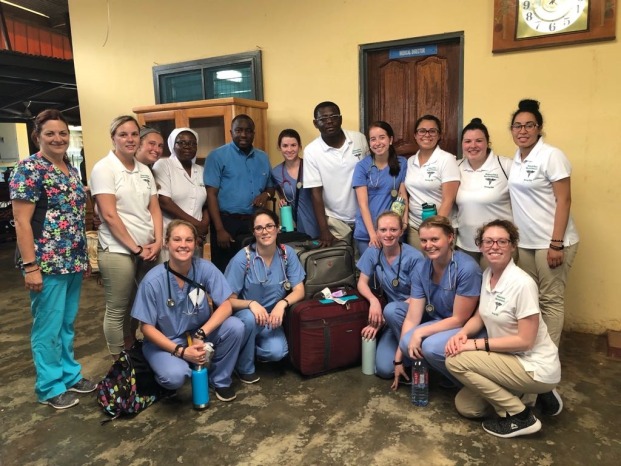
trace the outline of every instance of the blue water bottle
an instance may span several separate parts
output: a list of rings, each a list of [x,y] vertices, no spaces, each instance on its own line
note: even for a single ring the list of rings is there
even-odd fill
[[[427,218],[438,214],[437,213],[436,205],[434,204],[423,203],[422,206],[422,212],[421,217],[423,221]]]
[[[281,219],[281,228],[283,232],[290,232],[294,231],[293,213],[291,205],[286,205],[281,207],[280,211]]]
[[[208,371],[214,352],[214,348],[212,342],[208,342],[204,344],[205,354],[205,364],[195,366],[192,370],[191,380],[192,386],[193,409],[202,410],[208,407],[209,403],[208,375]]]
[[[193,407],[197,410],[202,410],[208,407],[209,403],[208,376],[208,369],[202,366],[198,366],[192,369],[191,384],[192,382],[192,391]]]
[[[414,406],[427,406],[429,402],[428,397],[428,369],[424,359],[413,360],[411,376],[411,401]]]

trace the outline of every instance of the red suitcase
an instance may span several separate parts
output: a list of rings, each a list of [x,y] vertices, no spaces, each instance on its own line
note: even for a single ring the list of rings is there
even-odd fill
[[[334,302],[327,304],[323,304],[318,300],[308,300],[300,302],[293,306],[288,314],[287,328],[290,357],[293,365],[304,375],[316,375],[331,370],[355,365],[360,363],[361,355],[361,331],[368,323],[369,303],[363,298],[357,297],[341,305]]]

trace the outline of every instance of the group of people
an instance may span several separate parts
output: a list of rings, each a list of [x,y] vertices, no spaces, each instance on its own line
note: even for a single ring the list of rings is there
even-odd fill
[[[199,134],[189,128],[176,128],[167,138],[171,156],[162,159],[164,138],[155,128],[141,128],[132,116],[120,116],[111,123],[112,150],[94,166],[90,182],[99,217],[99,265],[105,290],[104,334],[113,359],[134,342],[138,322],[146,340],[143,349],[162,386],[175,390],[190,374],[190,365],[205,362],[204,341],[216,345],[210,380],[219,399],[229,401],[236,397],[230,381],[234,370],[243,383],[256,383],[255,360],[280,360],[288,353],[282,322],[288,307],[304,298],[304,272],[292,248],[278,243],[279,217],[265,206],[278,194],[281,206],[290,204],[297,229],[329,247],[338,238],[356,245],[360,258],[358,292],[370,301],[369,323],[362,336],[378,339],[376,374],[393,380],[393,388],[409,378],[405,368],[421,357],[451,385],[463,387],[455,401],[459,412],[467,416],[482,416],[491,405],[500,416],[483,424],[486,431],[504,437],[537,431],[541,425],[518,395],[537,394],[555,415],[563,404],[554,388],[561,376],[557,348],[562,330],[564,288],[579,240],[570,212],[570,163],[561,151],[543,142],[543,119],[537,101],[523,100],[511,118],[511,133],[517,148],[513,160],[493,154],[488,131],[480,119],[474,119],[462,130],[463,161],[439,147],[443,127],[437,116],[423,115],[413,128],[419,151],[408,159],[396,154],[394,129],[381,120],[370,124],[367,135],[343,129],[340,109],[334,102],[323,102],[315,107],[313,123],[320,135],[303,149],[298,131],[284,129],[277,139],[284,161],[272,169],[266,152],[254,147],[254,121],[245,114],[232,119],[231,142],[211,152],[203,169],[196,161]],[[10,185],[26,287],[30,290],[33,316],[32,345],[37,375],[35,390],[40,402],[64,409],[79,402],[74,392],[90,392],[96,386],[82,376],[73,355],[73,328],[82,276],[88,272],[84,226],[85,191],[67,159],[68,126],[60,113],[47,109],[36,118],[33,137],[41,150],[17,166]],[[200,247],[210,233],[212,263],[200,258]],[[423,204],[435,204],[437,215],[423,219]],[[54,328],[40,324],[50,313],[58,323]],[[499,358],[482,359],[470,350],[480,350]],[[383,310],[376,294],[383,293],[388,303]],[[63,288],[46,284],[63,277]],[[406,204],[401,210],[393,208],[400,199]]]

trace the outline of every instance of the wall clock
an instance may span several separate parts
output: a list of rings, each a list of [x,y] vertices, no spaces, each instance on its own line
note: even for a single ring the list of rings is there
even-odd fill
[[[616,19],[616,0],[494,0],[493,52],[497,53],[528,49],[615,39]]]

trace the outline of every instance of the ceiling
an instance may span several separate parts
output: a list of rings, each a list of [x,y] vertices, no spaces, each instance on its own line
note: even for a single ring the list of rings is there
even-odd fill
[[[79,106],[73,61],[39,56],[6,50],[0,50],[0,122],[30,122],[42,109],[53,108],[61,110],[71,124],[80,124]],[[21,19],[48,28],[56,29],[60,33],[70,36],[67,0],[10,0],[11,2],[42,13],[50,17],[46,18],[16,8],[7,4],[0,4],[4,15]]]

